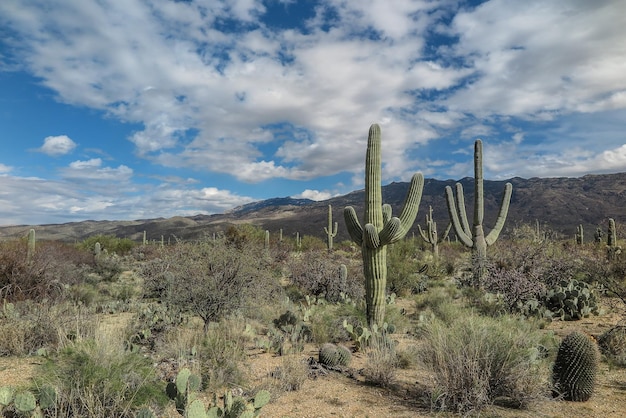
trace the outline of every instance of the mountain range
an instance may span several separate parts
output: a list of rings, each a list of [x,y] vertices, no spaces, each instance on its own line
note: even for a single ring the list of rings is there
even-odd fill
[[[231,225],[250,223],[257,225],[273,234],[283,229],[283,236],[310,235],[325,239],[324,227],[328,225],[328,205],[332,206],[333,222],[338,222],[338,232],[335,242],[349,239],[343,217],[343,209],[347,206],[353,206],[361,218],[363,213],[364,191],[360,190],[323,201],[314,201],[306,199],[276,198],[250,203],[221,214],[125,221],[95,221],[91,220],[61,224],[5,226],[0,227],[0,239],[12,239],[26,236],[30,228],[35,228],[38,240],[56,240],[74,243],[96,234],[112,235],[141,242],[144,232],[149,240],[169,239],[173,237],[185,240],[196,239],[227,229]],[[542,228],[548,229],[562,237],[573,237],[579,224],[583,225],[586,241],[591,241],[597,226],[606,231],[608,218],[615,218],[620,233],[620,224],[626,223],[626,172],[615,174],[589,175],[577,178],[535,178],[525,179],[517,177],[501,181],[484,180],[485,226],[487,231],[495,223],[505,183],[512,182],[513,192],[509,211],[502,237],[508,235],[515,226],[539,222]],[[440,232],[449,223],[444,190],[446,186],[454,186],[455,180],[426,179],[416,224],[425,225],[424,218],[431,206]],[[383,202],[391,204],[395,213],[399,215],[409,183],[395,182],[382,187]],[[474,183],[473,178],[469,177],[457,181],[463,185],[468,217],[471,223]],[[417,235],[417,225],[410,230]]]

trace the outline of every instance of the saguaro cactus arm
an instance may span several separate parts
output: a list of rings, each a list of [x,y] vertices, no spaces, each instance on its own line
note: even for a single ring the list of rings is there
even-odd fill
[[[485,238],[488,246],[490,246],[494,244],[502,230],[505,223],[508,211],[510,205],[510,201],[512,193],[512,183],[506,183],[500,206],[500,208],[496,222],[493,228]]]
[[[344,209],[344,218],[346,223],[346,227],[352,240],[361,247],[363,238],[363,229],[359,222],[358,218],[355,211],[353,207],[349,206]]]
[[[459,198],[459,196],[463,196],[463,190],[461,185],[457,182],[457,199],[459,204],[459,208],[456,208],[454,196],[451,186],[446,186],[445,190],[449,215],[452,226],[454,229],[455,233],[461,242],[466,246],[470,248],[474,245],[469,228],[465,229],[464,224],[467,223],[467,216],[462,216],[464,220],[463,224],[459,217],[459,212],[465,215],[465,209],[463,205],[461,208],[460,204],[464,202],[464,198]]]

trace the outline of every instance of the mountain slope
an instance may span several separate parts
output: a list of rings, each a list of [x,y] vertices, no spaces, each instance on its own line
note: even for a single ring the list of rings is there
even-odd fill
[[[325,238],[324,229],[327,224],[328,204],[333,206],[333,221],[339,222],[339,231],[335,241],[349,239],[343,219],[344,206],[353,205],[360,216],[363,212],[364,191],[360,190],[320,202],[305,199],[275,198],[244,205],[223,214],[127,221],[89,221],[35,226],[38,239],[52,239],[70,242],[78,241],[95,234],[115,235],[141,241],[145,230],[149,240],[172,239],[197,239],[240,223],[253,223],[275,234],[282,228],[284,236],[292,236],[297,233]],[[513,194],[504,234],[517,224],[538,222],[567,237],[573,236],[577,225],[583,224],[586,233],[586,240],[590,240],[597,226],[601,226],[605,231],[607,217],[613,217],[618,225],[626,223],[626,173],[601,175],[589,175],[578,178],[514,178],[509,180],[513,185]],[[433,215],[441,231],[446,227],[448,217],[444,193],[445,186],[454,186],[455,180],[444,180],[426,179],[417,220],[422,226],[429,206],[433,206]],[[488,230],[495,223],[505,182],[484,180],[485,208],[485,224]],[[395,214],[399,214],[409,183],[392,183],[383,187],[383,201],[392,205]],[[17,226],[0,227],[0,239],[24,237],[32,226]],[[473,179],[468,177],[458,181],[463,185],[468,215],[471,221],[473,201]],[[418,231],[415,225],[411,231]]]

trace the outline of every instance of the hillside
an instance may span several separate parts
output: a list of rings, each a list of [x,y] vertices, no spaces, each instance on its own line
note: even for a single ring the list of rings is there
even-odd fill
[[[282,228],[284,236],[291,236],[297,233],[324,238],[329,203],[333,208],[333,220],[339,222],[339,231],[335,241],[349,239],[343,219],[343,207],[350,205],[355,207],[358,214],[362,213],[364,194],[361,190],[324,201],[317,202],[305,199],[275,198],[244,205],[222,214],[126,221],[86,221],[61,224],[8,226],[0,227],[0,239],[10,239],[25,236],[31,227],[36,227],[38,239],[48,240],[52,239],[70,242],[78,241],[95,234],[106,234],[141,241],[145,230],[150,240],[160,240],[162,235],[167,238],[194,239],[227,229],[230,224],[253,223],[273,233]],[[589,175],[578,178],[514,178],[509,180],[513,185],[513,192],[509,214],[503,235],[515,225],[538,222],[564,236],[573,236],[577,225],[583,224],[586,234],[586,240],[591,240],[595,229],[601,224],[605,230],[607,217],[613,217],[618,225],[626,223],[626,173],[600,175]],[[455,180],[444,180],[426,179],[418,219],[422,225],[429,206],[433,206],[433,215],[441,230],[448,223],[448,217],[444,194],[445,186],[454,186]],[[506,181],[484,181],[485,202],[485,222],[487,227],[493,225]],[[392,205],[395,213],[399,213],[409,183],[392,183],[383,187],[383,201]],[[473,179],[468,177],[458,181],[464,186],[466,203],[470,218],[473,195]],[[418,231],[416,225],[411,231]]]

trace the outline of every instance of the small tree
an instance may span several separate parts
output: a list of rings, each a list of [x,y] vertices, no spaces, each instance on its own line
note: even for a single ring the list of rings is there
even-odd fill
[[[254,299],[259,300],[266,299],[271,289],[268,269],[263,265],[262,248],[256,245],[245,244],[244,242],[230,243],[225,239],[218,240],[195,243],[179,243],[166,250],[162,257],[148,264],[142,273],[146,279],[146,288],[151,296],[156,296],[169,305],[199,316],[204,322],[204,329],[207,330],[210,322],[218,320],[238,310],[246,309]]]

